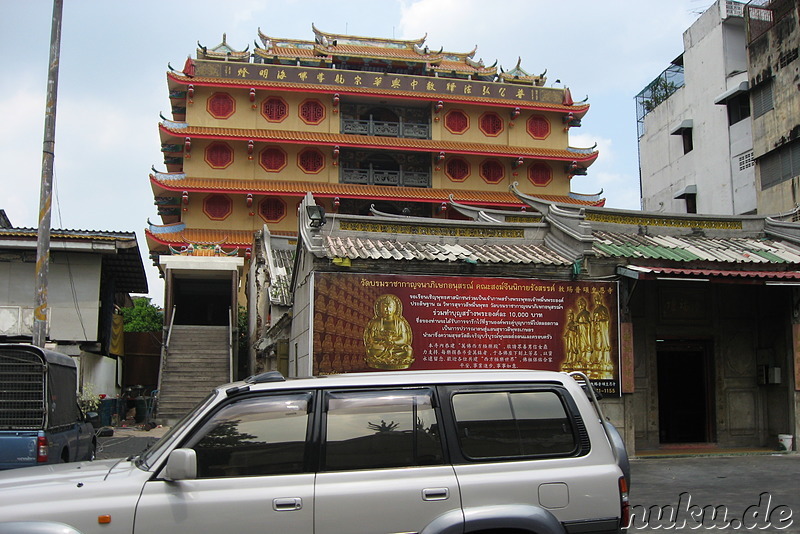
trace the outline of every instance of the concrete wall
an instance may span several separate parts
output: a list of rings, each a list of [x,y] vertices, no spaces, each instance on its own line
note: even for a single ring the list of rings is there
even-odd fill
[[[642,206],[644,210],[671,213],[687,213],[686,200],[673,198],[688,185],[697,186],[697,212],[707,214],[738,214],[752,212],[756,206],[754,190],[747,184],[755,179],[752,168],[738,171],[738,156],[748,151],[752,142],[748,127],[743,124],[729,129],[726,106],[713,103],[717,97],[747,79],[743,21],[741,17],[727,17],[724,2],[716,2],[683,34],[685,85],[644,117],[644,134],[639,141],[642,192]],[[685,154],[681,135],[670,135],[677,125],[688,118],[692,120],[693,150]],[[731,171],[736,156],[736,172]]]
[[[100,304],[100,281],[102,257],[96,254],[63,253],[55,251],[51,255],[48,278],[49,338],[60,341],[97,341]],[[0,305],[7,306],[33,307],[35,300],[35,262],[1,262],[0,267]]]
[[[749,62],[751,91],[761,84],[772,83],[772,92],[774,108],[761,116],[753,118],[754,158],[760,158],[793,142],[800,142],[800,94],[797,89],[797,79],[800,62],[796,55],[800,40],[800,28],[798,28],[798,13],[793,9],[787,16],[776,22],[773,28],[750,44],[748,58]],[[800,177],[794,176],[788,180],[763,190],[759,174],[758,183],[758,202],[759,212],[767,214],[785,212],[793,208],[800,200]]]

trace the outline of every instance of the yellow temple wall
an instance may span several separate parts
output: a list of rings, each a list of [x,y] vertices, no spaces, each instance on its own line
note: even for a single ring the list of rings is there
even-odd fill
[[[193,126],[204,127],[254,129],[298,131],[315,131],[329,133],[338,133],[339,129],[338,114],[334,114],[329,95],[320,94],[278,91],[257,90],[254,103],[250,101],[249,88],[236,89],[228,88],[196,87],[192,104],[186,106],[186,121]],[[231,116],[223,119],[214,117],[208,110],[209,99],[217,92],[229,94],[235,101],[235,110]],[[287,116],[279,122],[268,121],[261,112],[262,103],[273,96],[281,99],[287,104]],[[308,124],[300,118],[300,105],[307,100],[317,100],[325,110],[325,115],[319,124]]]
[[[512,121],[511,116],[512,108],[481,106],[455,105],[446,105],[440,113],[435,114],[432,123],[432,138],[436,140],[472,143],[479,143],[514,147],[525,146],[553,149],[565,149],[569,144],[568,132],[564,128],[562,114],[547,112],[521,110],[519,115]],[[534,138],[527,130],[527,120],[534,115],[543,117],[548,121],[550,128],[549,134],[543,139]],[[502,130],[497,136],[487,135],[480,129],[480,119],[487,112],[496,114],[502,121],[503,126]],[[452,131],[446,127],[446,115],[452,111],[461,111],[468,118],[469,124],[468,128],[461,133]]]
[[[265,221],[258,213],[259,202],[266,197],[255,195],[252,207],[247,207],[244,195],[234,194],[226,194],[232,201],[231,212],[224,220],[215,220],[209,217],[204,210],[204,200],[215,193],[198,193],[185,208],[181,219],[190,228],[200,228],[212,230],[255,231],[262,230],[264,224],[268,225],[271,231],[297,231],[297,220],[296,213],[297,207],[302,198],[285,196],[280,198],[286,206],[286,215],[279,221]]]

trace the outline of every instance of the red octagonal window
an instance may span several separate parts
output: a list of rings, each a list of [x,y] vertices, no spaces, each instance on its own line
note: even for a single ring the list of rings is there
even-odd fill
[[[547,186],[552,180],[552,169],[545,163],[533,163],[528,170],[528,176],[530,181],[537,186]]]
[[[462,182],[470,175],[470,165],[464,158],[458,157],[453,157],[448,160],[445,166],[445,173],[451,181]]]
[[[282,199],[274,197],[264,198],[259,205],[259,216],[266,222],[277,222],[281,220],[286,216],[287,212],[286,204]]]
[[[268,147],[260,152],[259,162],[262,168],[269,172],[280,172],[287,164],[287,155],[280,147]]]
[[[549,136],[551,129],[549,121],[543,115],[532,115],[527,122],[527,132],[535,139],[544,139]]]
[[[463,134],[469,127],[469,118],[462,110],[452,110],[445,113],[444,124],[446,129],[452,133],[457,134]]]
[[[480,164],[480,175],[487,183],[494,184],[498,183],[504,178],[505,172],[505,167],[498,160],[492,159],[487,159]]]
[[[228,119],[235,111],[235,101],[231,95],[223,92],[219,92],[211,95],[207,102],[207,110],[209,114],[218,119]]]
[[[325,159],[323,155],[319,150],[312,148],[308,148],[299,153],[298,158],[298,166],[307,173],[315,174],[320,172],[324,167],[325,163]]]
[[[212,143],[205,148],[205,160],[211,168],[220,169],[227,168],[233,161],[233,149],[225,142],[218,141]]]
[[[221,194],[213,194],[208,196],[204,199],[203,206],[203,211],[211,220],[223,220],[227,218],[232,211],[232,201],[227,195]]]
[[[319,124],[325,117],[325,108],[318,100],[310,99],[301,103],[299,110],[300,117],[306,124]]]
[[[271,122],[280,122],[284,120],[288,114],[288,105],[281,97],[270,97],[262,102],[261,111],[262,116],[267,120]]]
[[[503,121],[497,113],[493,112],[486,112],[480,117],[479,124],[480,129],[486,136],[498,136],[503,130]]]

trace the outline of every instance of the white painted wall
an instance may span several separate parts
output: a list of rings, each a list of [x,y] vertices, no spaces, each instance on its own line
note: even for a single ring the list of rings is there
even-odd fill
[[[639,142],[643,211],[686,213],[686,201],[673,198],[688,185],[697,186],[697,212],[703,214],[743,214],[756,209],[754,167],[739,171],[739,157],[753,148],[749,117],[729,128],[726,106],[713,103],[719,95],[747,80],[747,65],[744,22],[741,17],[727,15],[725,0],[717,0],[684,34],[684,65],[685,85],[664,102],[644,117],[644,133]],[[693,120],[693,150],[685,155],[681,136],[669,134],[684,118]]]
[[[97,341],[100,301],[101,256],[97,254],[64,253],[52,252],[48,276],[49,339],[61,341]],[[35,302],[35,263],[31,262],[0,262],[0,306],[17,306],[31,309]]]

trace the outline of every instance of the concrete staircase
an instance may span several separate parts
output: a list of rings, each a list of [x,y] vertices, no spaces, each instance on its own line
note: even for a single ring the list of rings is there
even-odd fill
[[[162,362],[157,410],[154,419],[158,424],[172,425],[187,413],[215,387],[230,381],[229,342],[228,326],[219,326],[173,325],[167,354],[162,357]]]

